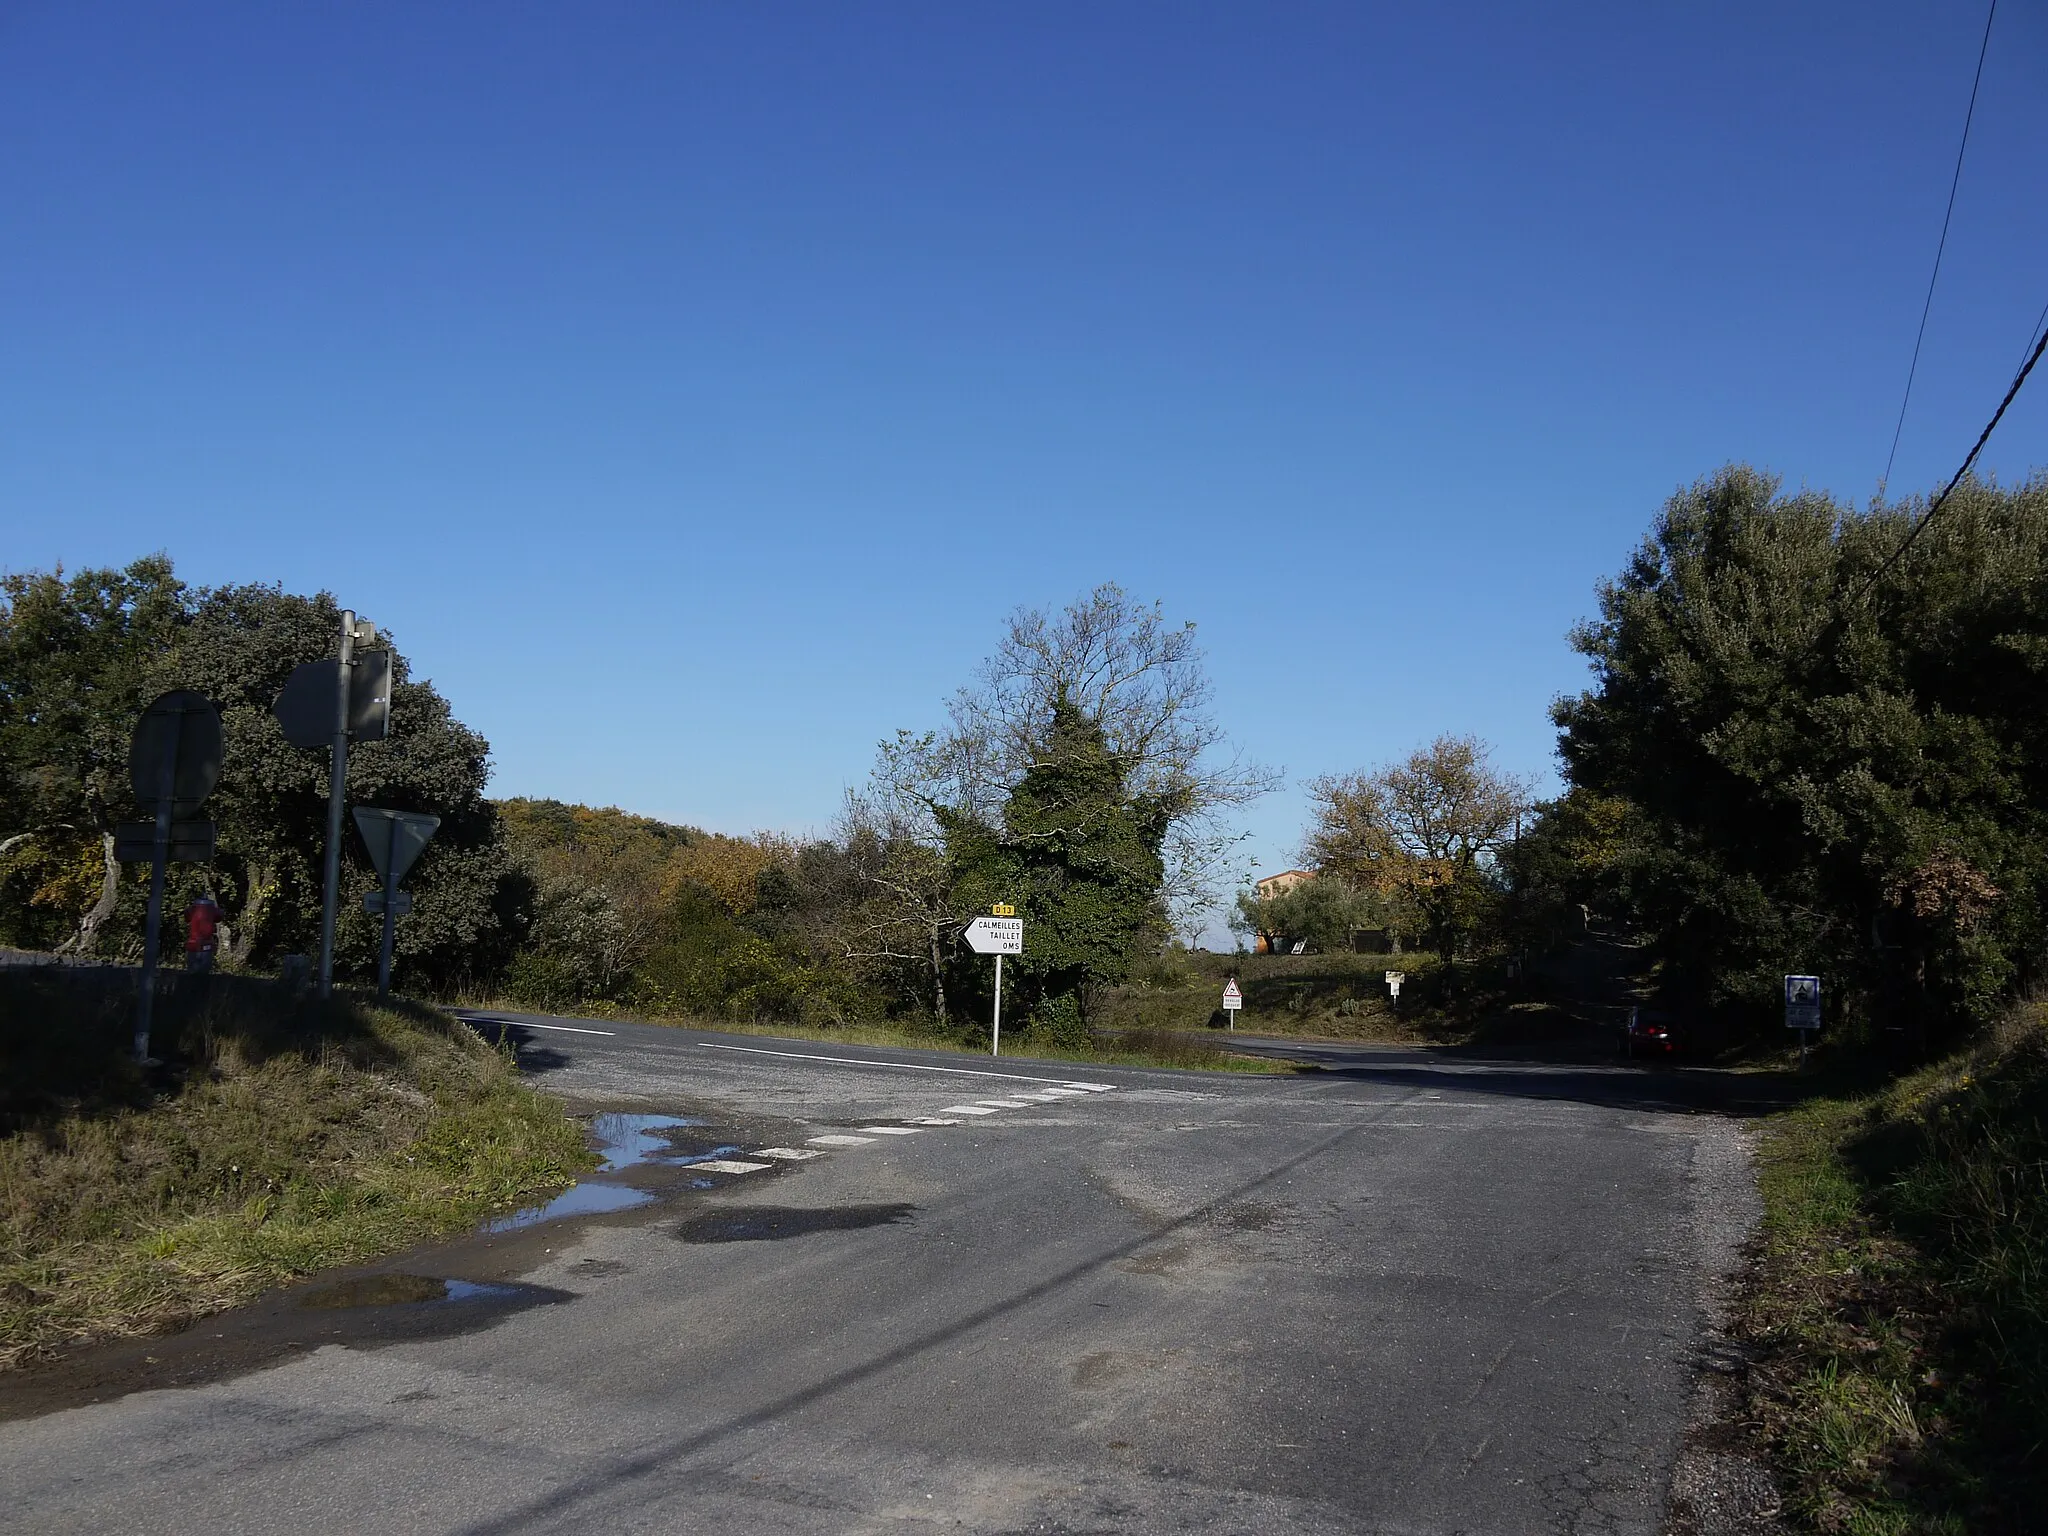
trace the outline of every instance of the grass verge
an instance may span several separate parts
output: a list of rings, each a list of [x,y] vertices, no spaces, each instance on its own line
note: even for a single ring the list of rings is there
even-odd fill
[[[592,1163],[580,1128],[547,1099],[524,1086],[510,1061],[437,1012],[412,1006],[288,999],[264,983],[217,976],[206,997],[166,1006],[155,1046],[167,1065],[145,1077],[124,1053],[134,1003],[129,984],[0,972],[0,1368],[14,1367],[77,1341],[168,1332],[289,1279],[467,1228],[488,1214],[559,1188]]]
[[[1740,1332],[1753,1357],[1738,1433],[1777,1467],[1791,1515],[1808,1529],[1854,1536],[2018,1532],[2043,1529],[2048,1509],[2048,1020],[2038,1008],[1987,1045],[1885,1085],[1843,1086],[1771,1121],[1760,1144],[1759,1181],[1766,1213],[1742,1305]]]

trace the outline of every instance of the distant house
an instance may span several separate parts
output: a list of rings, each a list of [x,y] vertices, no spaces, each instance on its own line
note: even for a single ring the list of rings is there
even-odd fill
[[[1276,897],[1302,883],[1314,880],[1317,876],[1313,870],[1291,869],[1261,879],[1256,882],[1256,889],[1259,899],[1268,900]]]
[[[1255,885],[1258,900],[1270,900],[1301,884],[1317,878],[1315,872],[1301,869],[1290,869],[1258,880]],[[1267,935],[1256,935],[1254,953],[1269,953],[1270,949]],[[1294,947],[1294,953],[1299,953],[1306,947],[1298,942]]]

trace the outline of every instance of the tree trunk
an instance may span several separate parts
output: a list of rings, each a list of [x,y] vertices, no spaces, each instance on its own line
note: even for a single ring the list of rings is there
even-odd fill
[[[247,872],[247,890],[239,918],[233,926],[221,924],[221,952],[227,968],[239,970],[247,964],[252,955],[263,917],[278,886],[274,873],[252,865]]]
[[[58,953],[88,953],[94,946],[101,930],[113,916],[117,905],[120,874],[120,867],[114,856],[115,838],[109,833],[103,833],[103,850],[104,868],[102,893],[94,905],[82,918],[78,932],[59,946]]]
[[[943,981],[943,963],[940,941],[940,931],[936,928],[931,931],[929,952],[934,981],[934,1014],[936,1027],[943,1030],[947,1024],[945,992]]]

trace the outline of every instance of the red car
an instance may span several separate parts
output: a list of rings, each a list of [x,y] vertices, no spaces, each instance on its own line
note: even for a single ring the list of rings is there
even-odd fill
[[[1661,1011],[1632,1007],[1623,1032],[1623,1053],[1630,1058],[1641,1056],[1675,1056],[1681,1053],[1683,1046],[1681,1033],[1675,1021]]]

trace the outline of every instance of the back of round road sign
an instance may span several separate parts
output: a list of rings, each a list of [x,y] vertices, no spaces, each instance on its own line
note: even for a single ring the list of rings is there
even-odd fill
[[[224,750],[222,726],[216,706],[202,695],[186,689],[166,693],[151,703],[137,725],[131,743],[130,764],[131,784],[138,803],[152,811],[168,789],[177,817],[190,816],[211,793],[219,780]]]

